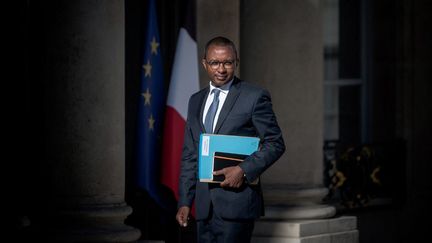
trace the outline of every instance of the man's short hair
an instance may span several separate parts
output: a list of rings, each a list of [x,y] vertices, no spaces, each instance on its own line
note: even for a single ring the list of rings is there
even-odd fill
[[[209,48],[211,45],[220,46],[230,46],[234,51],[236,59],[238,59],[237,51],[235,45],[231,40],[227,38],[222,36],[217,36],[219,37],[215,37],[210,40],[209,40],[205,46],[204,55],[204,59],[206,59],[207,52]]]

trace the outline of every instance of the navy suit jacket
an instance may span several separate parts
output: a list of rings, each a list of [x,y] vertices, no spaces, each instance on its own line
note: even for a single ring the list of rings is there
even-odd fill
[[[217,184],[202,183],[197,179],[198,167],[197,163],[199,139],[200,135],[205,132],[202,120],[205,102],[209,92],[209,86],[191,96],[188,107],[188,116],[185,129],[179,185],[179,201],[178,206],[191,206],[195,198],[196,220],[205,219],[209,216],[211,202],[216,213],[226,219],[255,219],[264,214],[263,196],[260,185],[251,185],[244,183],[239,189],[227,188],[222,188]],[[285,147],[282,134],[273,111],[270,94],[266,90],[241,80],[235,77],[229,91],[228,95],[220,112],[214,132],[216,134],[248,136],[260,137],[260,149],[247,158],[239,165],[245,173],[247,181],[253,181],[257,178],[283,154]]]

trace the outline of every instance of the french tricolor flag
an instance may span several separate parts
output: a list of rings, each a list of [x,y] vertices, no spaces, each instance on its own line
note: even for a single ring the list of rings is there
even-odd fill
[[[164,128],[162,155],[161,175],[161,182],[172,190],[178,201],[178,188],[180,169],[184,132],[187,116],[188,101],[191,95],[199,90],[198,57],[195,30],[195,10],[194,1],[189,1],[189,5],[187,9],[186,20],[179,32],[170,83],[168,94]]]

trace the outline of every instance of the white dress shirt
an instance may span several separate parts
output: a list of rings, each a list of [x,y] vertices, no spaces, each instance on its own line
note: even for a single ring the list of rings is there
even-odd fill
[[[210,89],[208,97],[207,97],[204,109],[202,120],[203,124],[205,123],[205,118],[209,109],[210,106],[213,101],[214,93],[213,94],[213,89],[218,89],[220,90],[218,107],[216,113],[213,124],[213,130],[215,129],[218,119],[221,109],[222,108],[230,89],[233,80],[232,80],[220,87],[216,87],[212,85],[211,80],[209,85]]]

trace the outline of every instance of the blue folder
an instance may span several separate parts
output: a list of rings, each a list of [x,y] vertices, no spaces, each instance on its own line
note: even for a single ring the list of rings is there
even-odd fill
[[[200,139],[199,147],[198,168],[198,179],[202,182],[213,182],[213,170],[214,152],[221,152],[239,154],[250,155],[254,152],[258,150],[259,146],[260,139],[256,137],[237,136],[231,135],[207,134],[201,134]]]

